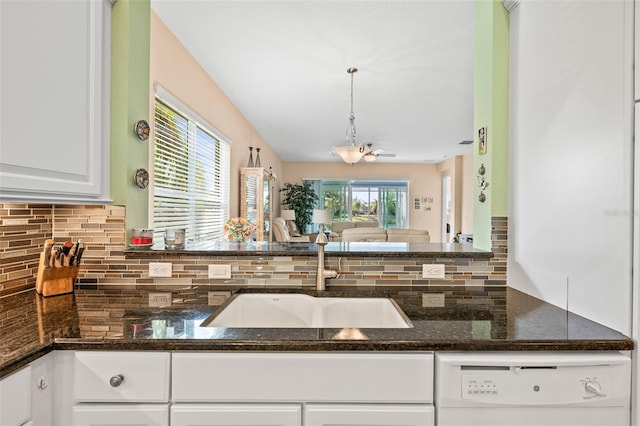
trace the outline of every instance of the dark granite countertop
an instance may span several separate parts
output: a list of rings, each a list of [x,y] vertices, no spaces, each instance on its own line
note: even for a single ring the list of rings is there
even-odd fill
[[[210,328],[198,325],[217,309],[207,304],[210,287],[182,289],[173,293],[173,307],[162,308],[148,308],[148,291],[132,288],[96,289],[76,289],[75,293],[45,298],[31,291],[0,299],[0,378],[54,349],[65,350],[210,350],[309,351],[527,351],[632,350],[635,342],[620,333],[508,287],[427,287],[413,288],[395,287],[359,289],[333,288],[319,295],[314,291],[290,290],[246,289],[240,291],[301,292],[321,296],[391,296],[413,322],[414,327],[405,329],[245,329]],[[445,293],[445,307],[425,309],[422,305],[423,293]]]
[[[130,247],[124,252],[127,256],[138,257],[147,257],[167,254],[205,256],[292,256],[298,255],[313,256],[317,254],[318,248],[315,243],[296,243],[258,242],[238,243],[222,241],[207,241],[205,242],[188,242],[184,248],[176,249],[166,249],[163,243],[155,244],[151,247]],[[462,257],[489,258],[493,257],[493,252],[473,248],[471,243],[417,243],[395,242],[330,242],[324,248],[328,256],[338,254],[345,257],[355,256],[360,257],[432,257],[449,258]]]

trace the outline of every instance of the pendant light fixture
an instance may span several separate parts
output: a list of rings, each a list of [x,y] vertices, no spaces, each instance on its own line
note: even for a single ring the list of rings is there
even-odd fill
[[[351,77],[351,111],[349,117],[349,124],[346,131],[347,145],[332,147],[331,152],[338,155],[346,162],[350,164],[358,163],[365,153],[365,148],[363,144],[357,145],[355,141],[356,136],[355,119],[355,115],[353,109],[353,76],[358,70],[357,68],[351,67],[347,70]]]

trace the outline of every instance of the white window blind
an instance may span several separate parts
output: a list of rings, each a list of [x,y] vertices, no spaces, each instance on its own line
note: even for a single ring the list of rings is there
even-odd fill
[[[166,228],[186,228],[186,240],[218,240],[224,237],[223,225],[229,216],[230,144],[214,133],[207,124],[180,108],[156,95],[155,107],[153,220],[155,237],[160,237]]]

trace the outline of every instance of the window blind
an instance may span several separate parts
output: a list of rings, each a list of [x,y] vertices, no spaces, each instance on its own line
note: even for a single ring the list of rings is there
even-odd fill
[[[197,241],[222,239],[224,235],[223,226],[229,214],[230,144],[214,134],[205,123],[198,121],[191,115],[157,96],[155,103],[153,212],[154,236],[160,237],[166,228],[185,228],[187,240]]]

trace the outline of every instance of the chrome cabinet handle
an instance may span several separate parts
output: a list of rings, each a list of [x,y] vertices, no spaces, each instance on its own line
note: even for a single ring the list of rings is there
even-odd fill
[[[119,374],[112,377],[111,377],[109,382],[112,387],[119,387],[122,383],[124,380],[124,376],[120,374]]]

